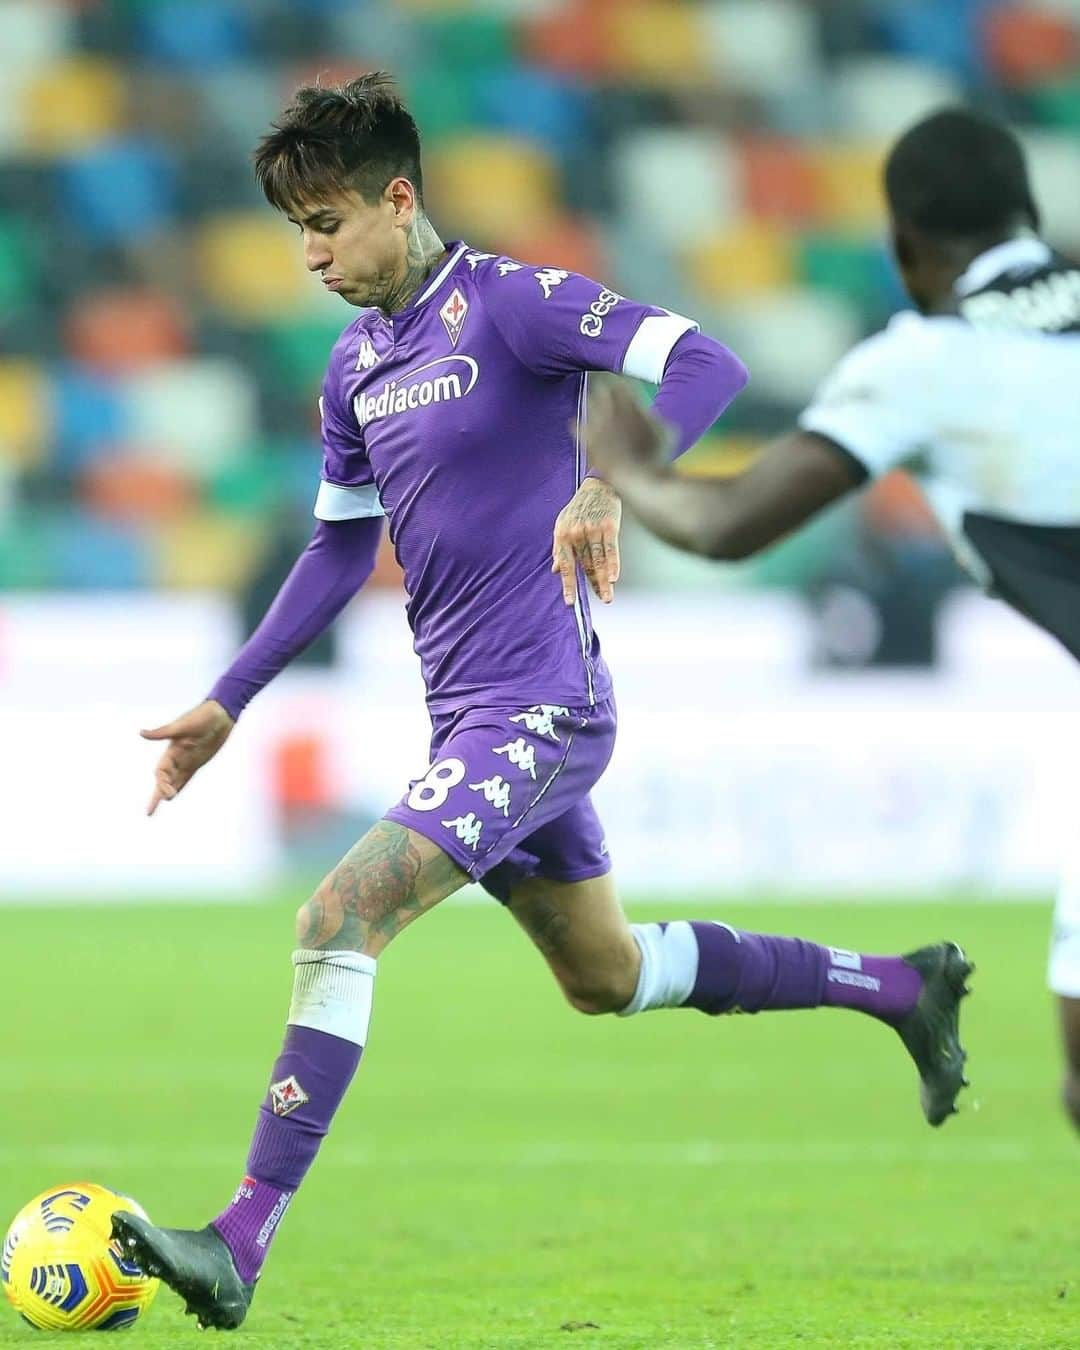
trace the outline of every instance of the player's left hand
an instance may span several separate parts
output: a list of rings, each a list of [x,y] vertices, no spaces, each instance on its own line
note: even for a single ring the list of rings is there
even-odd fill
[[[596,478],[587,478],[557,518],[554,529],[552,573],[560,573],[564,601],[569,607],[575,603],[577,585],[576,568],[579,563],[597,597],[606,604],[614,599],[614,586],[620,575],[620,565],[618,540],[622,508],[619,496],[610,485]]]
[[[669,451],[672,429],[640,403],[627,384],[610,381],[596,384],[591,388],[585,429],[585,441],[588,463],[609,482],[617,487],[621,478],[636,472],[654,472],[666,468],[670,457]]]

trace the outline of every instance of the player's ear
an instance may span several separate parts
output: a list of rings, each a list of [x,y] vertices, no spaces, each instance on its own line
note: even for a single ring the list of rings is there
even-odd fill
[[[394,208],[395,223],[406,227],[412,222],[417,206],[415,188],[407,178],[397,177],[388,184],[385,195]]]

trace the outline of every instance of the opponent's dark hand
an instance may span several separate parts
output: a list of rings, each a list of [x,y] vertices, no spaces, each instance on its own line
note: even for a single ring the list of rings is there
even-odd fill
[[[584,430],[588,462],[605,480],[616,487],[623,476],[637,472],[650,472],[663,468],[668,463],[671,428],[641,405],[626,383],[606,382],[595,384],[590,392],[588,414]]]
[[[212,758],[226,741],[236,723],[217,701],[208,700],[174,720],[155,729],[145,729],[140,732],[142,738],[153,741],[168,740],[169,744],[155,767],[155,787],[146,811],[151,816],[161,801],[172,800],[199,769]]]
[[[553,537],[552,572],[560,573],[564,602],[569,606],[574,605],[577,591],[576,567],[579,563],[597,597],[607,604],[614,599],[614,586],[620,574],[619,544],[618,540],[622,508],[620,498],[610,485],[596,478],[587,478],[556,520]]]

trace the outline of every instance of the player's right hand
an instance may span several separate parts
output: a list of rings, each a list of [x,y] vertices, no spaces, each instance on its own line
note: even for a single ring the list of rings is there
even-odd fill
[[[143,729],[139,734],[145,739],[153,741],[167,740],[169,744],[156,765],[154,790],[147,808],[147,815],[152,815],[161,801],[172,800],[198,770],[213,757],[225,742],[236,723],[220,704],[213,700],[207,700],[173,721],[153,729]]]

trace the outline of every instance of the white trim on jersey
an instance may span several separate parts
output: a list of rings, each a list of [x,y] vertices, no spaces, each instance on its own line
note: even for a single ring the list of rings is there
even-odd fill
[[[647,316],[643,319],[628,346],[622,364],[622,373],[630,377],[657,384],[661,383],[667,361],[676,342],[687,332],[700,330],[695,321],[670,312],[660,315]]]
[[[580,582],[575,565],[574,615],[577,625],[582,657],[586,673],[589,703],[594,706],[596,701],[592,667],[588,653],[588,637],[585,626],[579,586]],[[578,403],[575,421],[575,488],[582,481],[583,465],[583,448],[582,435],[584,428],[587,409],[588,389],[588,376],[586,372],[581,372]]]
[[[450,272],[468,249],[468,245],[463,242],[443,266],[421,295],[411,304],[415,306],[421,304],[431,297],[447,278]]]
[[[383,516],[385,512],[379,499],[378,490],[375,484],[344,486],[324,481],[320,483],[313,511],[314,517],[326,521],[334,521]]]
[[[1032,268],[1042,266],[1051,261],[1052,251],[1044,241],[1033,235],[1024,235],[994,246],[977,256],[954,284],[955,292],[962,296],[984,287],[1005,272],[1026,267]]]

